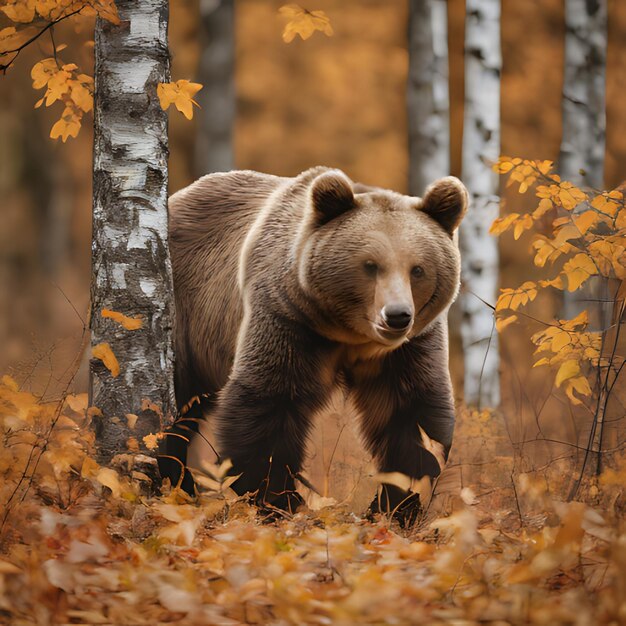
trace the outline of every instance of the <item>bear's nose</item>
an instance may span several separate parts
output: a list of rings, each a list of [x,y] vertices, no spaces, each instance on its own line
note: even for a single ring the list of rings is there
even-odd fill
[[[386,305],[382,311],[382,317],[389,328],[396,330],[404,330],[409,327],[412,322],[412,313],[411,309],[404,305],[394,305]]]

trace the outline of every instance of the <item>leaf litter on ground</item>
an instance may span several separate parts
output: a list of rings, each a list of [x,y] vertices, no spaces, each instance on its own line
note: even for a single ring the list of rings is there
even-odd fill
[[[329,499],[321,502],[319,511],[308,510],[265,524],[254,507],[225,488],[220,467],[205,467],[217,485],[193,500],[178,490],[165,488],[160,495],[151,495],[147,478],[152,458],[139,454],[102,468],[95,460],[86,397],[73,395],[60,403],[41,403],[5,376],[0,385],[1,472],[0,621],[13,624],[81,623],[86,624],[339,624],[619,624],[626,618],[626,533],[619,515],[577,502],[554,502],[534,478],[524,474],[518,478],[518,494],[529,512],[520,518],[514,508],[481,494],[480,486],[464,487],[448,512],[427,515],[416,528],[403,532],[384,518],[371,522]],[[610,480],[611,486],[621,489],[620,480]]]

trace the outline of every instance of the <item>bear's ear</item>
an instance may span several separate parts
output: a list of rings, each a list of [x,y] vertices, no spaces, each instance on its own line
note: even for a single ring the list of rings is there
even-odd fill
[[[458,178],[449,176],[438,180],[431,184],[426,190],[423,200],[422,210],[438,222],[451,235],[459,225],[467,209],[468,203],[468,191]]]
[[[338,216],[354,207],[355,203],[351,181],[342,172],[335,170],[320,175],[313,182],[311,190],[311,199],[315,222],[319,225],[325,224]]]

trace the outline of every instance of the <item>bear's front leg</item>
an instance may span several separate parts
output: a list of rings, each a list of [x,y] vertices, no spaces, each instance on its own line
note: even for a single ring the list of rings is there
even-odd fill
[[[383,482],[380,490],[370,506],[370,513],[382,512],[392,514],[403,527],[413,525],[421,511],[423,501],[435,478],[441,473],[451,447],[454,421],[454,407],[451,383],[447,363],[447,347],[443,327],[436,328],[426,337],[417,337],[386,356],[377,375],[358,381],[355,387],[355,398],[362,414],[362,428],[366,443],[382,474],[401,474],[388,483]],[[409,489],[398,486],[409,481]]]
[[[320,365],[324,360],[324,352],[327,342],[299,323],[261,311],[248,315],[247,327],[243,331],[230,379],[220,394],[216,415],[220,457],[231,460],[233,464],[232,474],[242,474],[232,487],[238,494],[253,493],[257,503],[293,512],[303,502],[296,490],[295,477],[302,467],[312,414],[323,405],[329,391],[321,382]]]

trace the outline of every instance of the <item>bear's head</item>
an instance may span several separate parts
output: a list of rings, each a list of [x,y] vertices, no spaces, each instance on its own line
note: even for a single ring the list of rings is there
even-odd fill
[[[331,339],[350,344],[374,344],[375,352],[393,350],[412,337],[421,333],[456,297],[460,280],[460,258],[454,235],[467,208],[468,196],[465,186],[455,177],[438,179],[427,189],[424,198],[410,197],[386,190],[368,188],[364,193],[339,170],[330,170],[316,177],[309,187],[306,214],[297,249],[298,283],[322,318],[320,331]]]

